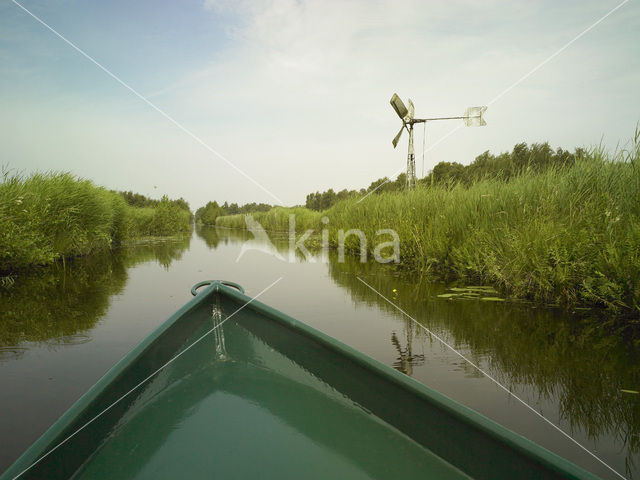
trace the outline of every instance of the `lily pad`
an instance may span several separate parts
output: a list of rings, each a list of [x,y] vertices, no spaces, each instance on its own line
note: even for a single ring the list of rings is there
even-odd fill
[[[467,286],[463,287],[452,287],[448,289],[452,291],[465,292],[472,292],[470,291],[479,292],[494,292],[496,291],[494,287],[488,286]]]
[[[441,294],[437,295],[437,297],[442,298],[449,298],[457,296],[457,294],[453,293],[443,293],[445,294]]]
[[[625,393],[634,394],[640,394],[640,392],[635,390],[621,389],[620,391]]]
[[[503,302],[505,301],[505,299],[497,297],[482,297],[481,300],[486,301]]]

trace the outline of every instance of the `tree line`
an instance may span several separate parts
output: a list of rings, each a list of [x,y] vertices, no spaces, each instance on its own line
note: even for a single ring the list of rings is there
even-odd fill
[[[190,207],[188,202],[181,197],[176,200],[172,200],[165,197],[161,200],[152,199],[141,194],[130,191],[117,191],[116,193],[122,196],[127,204],[134,207],[157,207],[162,202],[167,202],[178,207],[183,210],[190,212]]]
[[[218,216],[241,214],[256,212],[269,211],[273,206],[268,204],[251,202],[240,206],[236,203],[232,203],[224,202],[221,206],[215,201],[210,201],[204,206],[197,209],[195,215],[196,223],[207,225],[215,225],[215,221]]]
[[[572,152],[560,148],[553,150],[547,142],[528,146],[525,142],[515,145],[511,152],[505,152],[496,156],[487,151],[476,157],[472,163],[466,166],[456,162],[439,162],[428,175],[417,181],[419,187],[427,188],[434,186],[461,184],[468,187],[485,178],[498,178],[506,181],[527,171],[531,171],[540,173],[550,168],[555,168],[573,165],[577,159],[582,157],[587,153],[579,147]],[[353,196],[361,196],[370,192],[379,193],[403,190],[406,186],[406,174],[402,173],[394,180],[384,177],[373,181],[368,187],[357,190],[343,190],[336,192],[332,189],[322,192],[311,193],[307,195],[305,205],[309,209],[319,211],[326,210],[336,203]]]
[[[572,152],[559,148],[553,150],[548,142],[529,145],[523,142],[515,145],[512,151],[494,155],[487,150],[476,157],[471,164],[465,165],[455,162],[439,162],[429,174],[417,181],[418,187],[427,188],[434,186],[451,186],[459,184],[469,187],[482,179],[495,178],[507,181],[526,172],[541,173],[550,168],[564,167],[573,165],[577,159],[582,157],[587,153],[581,148],[577,148]],[[325,191],[311,193],[306,196],[305,207],[315,211],[323,211],[343,200],[353,197],[360,197],[371,192],[375,194],[404,190],[406,186],[406,173],[401,173],[394,181],[385,176],[372,182],[368,187],[357,190],[344,189],[336,192],[331,188]],[[236,203],[225,202],[221,205],[213,201],[198,209],[195,214],[196,222],[213,225],[218,216],[267,211],[271,209],[272,205],[253,202],[240,206]],[[154,201],[141,195],[128,192],[120,192],[138,198]],[[174,202],[183,202],[188,206],[182,198]]]

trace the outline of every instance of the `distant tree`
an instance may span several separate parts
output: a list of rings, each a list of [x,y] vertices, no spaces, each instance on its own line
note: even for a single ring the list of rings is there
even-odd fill
[[[386,186],[389,182],[389,178],[387,177],[382,177],[372,182],[367,189],[367,192],[376,192],[381,193],[381,191],[385,191],[386,189],[385,184]]]
[[[511,152],[505,152],[495,156],[487,151],[476,157],[470,165],[464,166],[456,162],[441,162],[435,166],[428,176],[421,180],[419,184],[428,186],[434,184],[448,184],[459,183],[468,186],[485,178],[496,178],[506,181],[527,171],[539,173],[551,168],[558,168],[571,165],[579,158],[584,155],[584,150],[577,148],[573,154],[560,148],[555,151],[545,142],[529,146],[525,143],[516,144]]]
[[[181,197],[179,199],[175,200],[172,201],[173,204],[186,211],[190,212],[190,208],[189,204],[186,200]]]
[[[465,168],[463,165],[456,162],[439,162],[433,169],[431,173],[434,182],[440,184],[447,184],[451,185],[461,183],[465,180]]]
[[[268,204],[262,203],[257,203],[253,202],[244,205],[238,208],[238,213],[266,212],[270,210],[273,206]]]
[[[195,217],[197,223],[207,225],[215,225],[216,218],[225,214],[224,210],[219,205],[216,201],[208,202],[204,207],[200,207],[196,212]]]
[[[336,194],[333,189],[329,189],[322,194],[320,201],[320,210],[325,210],[329,208],[335,203],[336,199]]]
[[[514,174],[518,174],[525,170],[529,162],[529,149],[526,143],[523,142],[515,145],[511,154],[511,163],[512,167],[508,173],[508,177],[510,177]]]
[[[457,162],[439,162],[426,177],[418,180],[418,185],[422,188],[428,188],[433,185],[456,185],[469,186],[485,178],[494,178],[506,181],[527,171],[541,172],[547,169],[561,167],[573,164],[577,158],[584,156],[585,152],[578,148],[573,154],[560,148],[555,151],[546,142],[529,146],[525,142],[514,145],[512,152],[504,152],[496,156],[487,151],[479,155],[467,166]],[[332,187],[323,192],[318,191],[308,194],[305,199],[305,207],[311,210],[322,211],[330,208],[338,202],[354,197],[402,190],[406,189],[407,181],[406,173],[400,173],[394,181],[385,176],[372,182],[368,187],[357,190],[343,189],[336,193]],[[251,203],[240,206],[225,202],[220,208],[226,215],[270,210],[272,205]]]
[[[371,183],[369,187],[358,190],[352,190],[344,189],[336,193],[332,188],[324,192],[317,192],[311,193],[306,196],[305,207],[312,210],[320,211],[328,209],[338,202],[354,197],[363,196],[370,192],[379,193],[391,191],[400,190],[406,187],[406,174],[402,173],[397,177],[395,181],[391,181],[386,177],[381,178]]]
[[[316,193],[311,193],[306,196],[305,207],[309,209],[318,211],[322,209],[321,206],[321,194],[318,192],[314,192]]]
[[[218,216],[240,214],[265,211],[269,211],[274,206],[263,203],[257,203],[253,202],[240,206],[236,203],[229,203],[225,201],[221,206],[215,201],[209,202],[204,206],[199,208],[196,212],[196,221],[202,224],[213,225],[215,224],[215,220]]]
[[[407,182],[407,174],[405,173],[400,173],[394,182],[394,190],[401,190],[405,188],[406,188]]]
[[[141,194],[130,191],[120,191],[116,192],[122,196],[127,204],[133,207],[142,208],[154,208],[159,206],[163,202],[168,203],[188,212],[191,212],[188,202],[182,197],[176,200],[170,200],[165,194],[161,200],[152,199]]]
[[[336,194],[336,202],[348,199],[351,195],[351,194],[347,189],[343,189]]]

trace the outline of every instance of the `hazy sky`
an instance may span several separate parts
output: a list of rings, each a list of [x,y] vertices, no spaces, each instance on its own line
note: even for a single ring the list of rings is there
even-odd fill
[[[549,141],[553,147],[571,148],[602,143],[610,148],[629,141],[640,118],[640,9],[638,0],[631,0],[518,85],[492,103],[497,96],[618,5],[621,1],[347,1],[172,1],[26,0],[20,3],[288,205],[303,203],[307,193],[318,190],[364,187],[377,178],[394,175],[406,165],[407,135],[395,151],[390,143],[401,124],[388,102],[394,92],[415,102],[417,116],[459,115],[469,106],[490,104],[484,128],[461,128],[426,154],[425,172],[441,160],[467,164],[486,149],[496,153],[511,149],[515,143]],[[46,170],[65,170],[110,188],[135,191],[152,196],[185,197],[194,209],[209,200],[276,203],[274,199],[197,142],[19,8],[10,0],[0,0],[0,163],[25,173]],[[454,121],[428,124],[427,149],[459,124]],[[416,153],[422,152],[422,126],[416,130]],[[420,176],[423,162],[417,159],[417,171]]]

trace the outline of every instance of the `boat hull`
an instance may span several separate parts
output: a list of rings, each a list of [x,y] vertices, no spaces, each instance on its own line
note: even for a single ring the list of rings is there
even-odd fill
[[[232,285],[211,281],[185,305],[106,374],[21,457],[0,478],[176,478],[399,478],[412,475],[430,478],[596,479],[593,475],[473,411],[291,317],[249,297]]]

